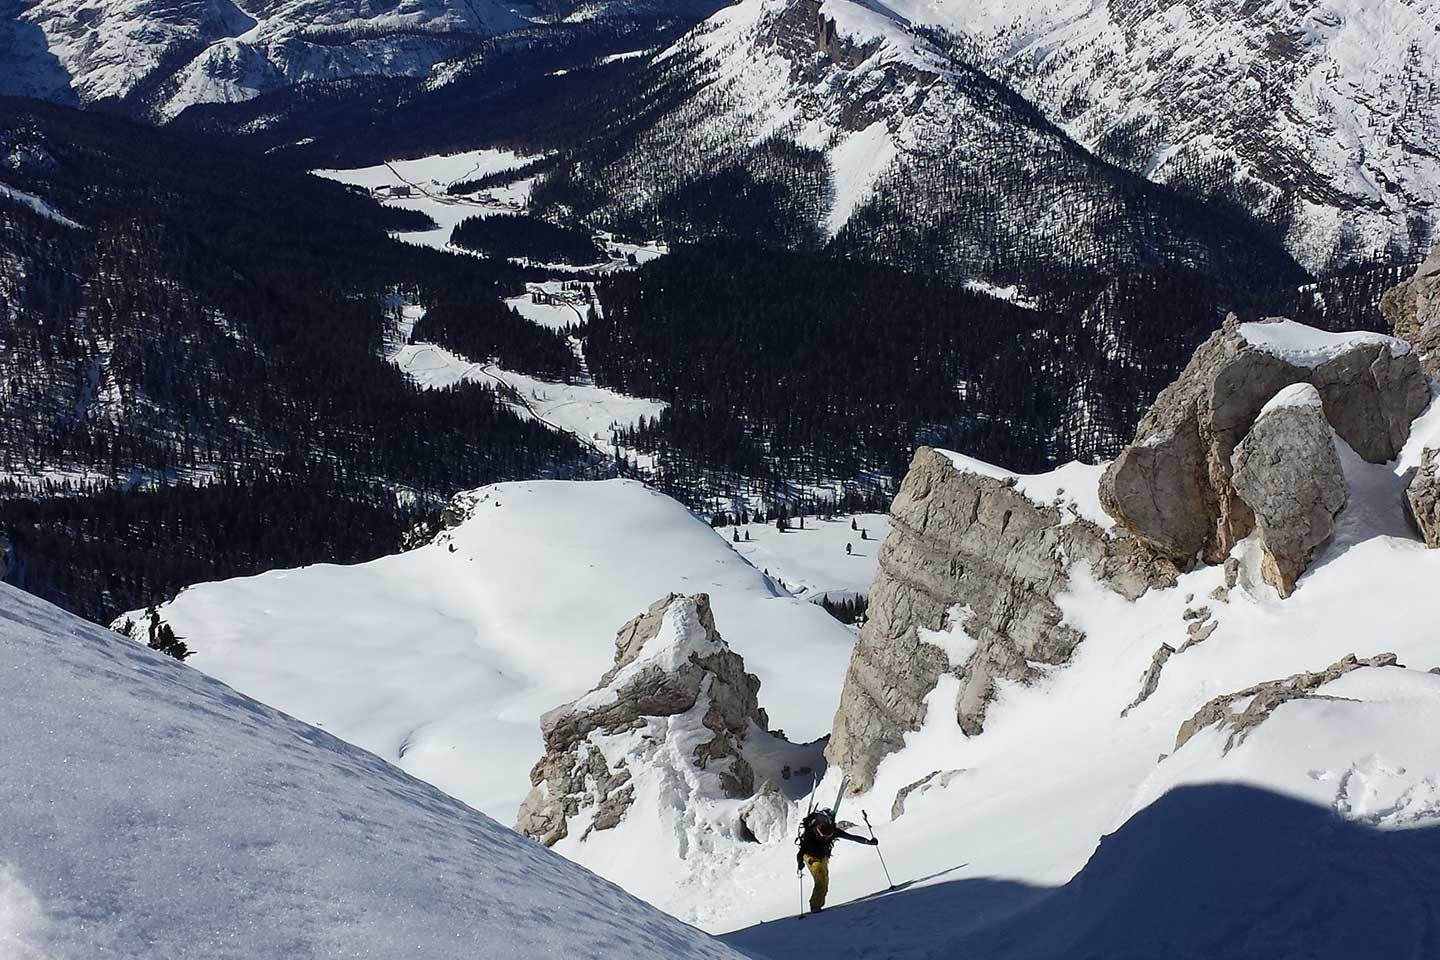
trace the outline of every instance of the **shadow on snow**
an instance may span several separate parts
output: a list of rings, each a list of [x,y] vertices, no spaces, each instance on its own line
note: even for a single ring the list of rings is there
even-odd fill
[[[1062,888],[1045,888],[992,879],[966,879],[896,891],[862,900],[815,917],[774,922],[731,933],[722,939],[755,958],[789,959],[798,956],[989,960],[1325,960],[1435,958],[1440,949],[1440,826],[1387,830],[1342,818],[1327,809],[1253,787],[1222,784],[1177,788],[1137,814],[1101,842],[1085,867]]]

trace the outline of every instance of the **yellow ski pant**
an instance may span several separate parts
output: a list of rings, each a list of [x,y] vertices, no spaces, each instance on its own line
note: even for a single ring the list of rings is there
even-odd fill
[[[823,906],[828,892],[828,858],[820,858],[805,854],[803,858],[805,864],[811,874],[814,881],[814,885],[810,901],[811,912],[820,910]]]

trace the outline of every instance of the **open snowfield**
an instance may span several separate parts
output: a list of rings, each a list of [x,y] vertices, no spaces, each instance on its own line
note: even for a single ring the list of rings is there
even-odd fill
[[[525,295],[505,299],[504,303],[525,318],[538,325],[549,329],[564,330],[585,322],[588,304],[574,303],[535,303],[528,291]],[[536,290],[554,295],[563,293],[563,281],[557,280],[527,284],[527,290]]]
[[[339,170],[316,170],[316,175],[369,189],[406,184],[441,193],[452,184],[516,168],[537,159],[506,150],[482,149],[447,155],[439,155],[407,160],[394,160],[368,167]]]
[[[377,757],[249,698],[205,675],[16,590],[0,584],[0,725],[0,812],[0,957],[11,960],[129,957],[242,958],[493,958],[497,960],[552,960],[557,957],[634,958],[725,958],[735,953]]]
[[[511,408],[518,416],[537,418],[556,429],[570,433],[607,451],[613,427],[634,427],[642,417],[655,418],[667,407],[664,402],[627,396],[604,388],[582,383],[568,384],[546,381],[504,369],[493,363],[473,363],[436,344],[422,342],[402,346],[388,358],[421,386],[428,389],[445,388],[468,380],[506,388]]]
[[[681,505],[631,480],[596,482],[535,482],[496,484],[473,495],[472,517],[428,547],[352,567],[322,565],[191,587],[162,609],[164,616],[197,652],[190,664],[262,700],[367,749],[509,824],[529,786],[528,769],[541,755],[540,714],[589,690],[612,663],[614,635],[621,625],[668,592],[711,594],[718,629],[764,683],[761,695],[775,725],[797,740],[814,739],[828,730],[855,635],[814,605],[785,595]]]
[[[718,528],[720,535],[729,539],[737,529],[743,542],[731,545],[758,569],[768,570],[771,576],[783,582],[787,591],[798,597],[814,601],[828,594],[833,601],[868,594],[876,571],[879,549],[889,531],[889,517],[884,514],[858,514],[829,521],[807,516],[803,530],[792,520],[790,530],[782,533],[771,523],[755,523]],[[867,539],[862,541],[860,531],[851,529],[851,520],[866,532]],[[844,548],[851,544],[852,553],[847,555]]]
[[[415,192],[411,197],[387,197],[381,201],[385,206],[421,212],[429,216],[436,226],[428,230],[395,232],[394,236],[404,241],[438,249],[459,250],[449,245],[453,228],[464,219],[522,208],[528,202],[529,188],[513,184],[482,192],[478,197],[450,197],[445,189],[453,183],[511,169],[536,159],[506,150],[484,149],[450,155],[441,155],[409,160],[396,160],[369,167],[348,169],[323,169],[312,171],[315,175],[372,191],[381,187],[411,186]]]

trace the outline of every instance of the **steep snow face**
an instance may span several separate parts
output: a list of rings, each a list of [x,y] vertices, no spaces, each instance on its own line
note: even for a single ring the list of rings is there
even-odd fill
[[[91,0],[78,6],[68,0],[38,0],[19,13],[11,29],[24,41],[20,70],[0,82],[0,91],[22,93],[45,84],[62,86],[52,74],[63,73],[70,94],[83,102],[140,96],[162,120],[172,118],[193,103],[241,101],[278,87],[303,81],[364,75],[425,76],[440,62],[460,53],[456,34],[491,34],[521,27],[526,21],[510,7],[487,0],[402,0],[369,12],[334,0],[252,0],[240,6],[228,0]]]
[[[1070,662],[1036,685],[1002,687],[981,736],[966,739],[957,728],[951,710],[960,681],[944,677],[931,696],[934,708],[922,729],[906,738],[906,748],[883,761],[872,790],[853,801],[874,819],[896,879],[924,877],[946,882],[981,877],[1013,879],[1044,886],[1064,884],[1086,863],[1102,835],[1116,830],[1176,787],[1237,783],[1292,798],[1366,826],[1390,829],[1440,825],[1440,749],[1414,731],[1428,729],[1440,707],[1440,678],[1426,671],[1440,664],[1440,639],[1428,626],[1440,613],[1440,602],[1427,587],[1440,572],[1440,554],[1413,540],[1400,509],[1403,467],[1369,465],[1352,456],[1344,461],[1351,501],[1340,516],[1336,534],[1294,596],[1282,602],[1258,575],[1258,547],[1252,540],[1239,545],[1240,585],[1226,592],[1223,569],[1210,566],[1185,575],[1176,586],[1128,602],[1081,571],[1060,601],[1068,622],[1087,635]],[[1319,689],[1323,698],[1288,702],[1228,751],[1225,732],[1206,728],[1175,751],[1177,729],[1211,698],[1307,670],[1319,670],[1352,652],[1362,656],[1392,650],[1408,668],[1365,668]],[[1161,643],[1182,648],[1200,607],[1217,626],[1212,634],[1167,660],[1153,695],[1122,717]],[[857,861],[835,875],[840,898],[884,888],[872,869]],[[1052,951],[995,948],[995,956],[1050,956],[1083,954],[1053,928],[1040,936]],[[956,934],[973,921],[957,888],[948,950],[971,942]],[[898,818],[891,808],[902,789],[938,772],[944,775],[908,795]],[[1294,904],[1265,921],[1282,930],[1297,914]],[[1413,865],[1430,877],[1440,870],[1440,858]],[[1086,884],[1107,883],[1105,876],[1087,872]],[[1297,896],[1324,898],[1326,891],[1308,889]],[[773,852],[777,883],[784,857]],[[839,779],[832,770],[821,793]]]
[[[764,683],[771,721],[795,739],[817,738],[829,727],[854,635],[817,606],[788,596],[679,504],[633,481],[500,483],[466,496],[456,509],[463,519],[427,547],[353,567],[323,565],[189,587],[161,612],[196,652],[189,664],[381,756],[505,822],[512,822],[529,785],[529,767],[542,752],[538,718],[547,710],[585,694],[612,664],[614,631],[666,593],[709,593],[719,630]]]
[[[185,956],[495,958],[725,958],[739,955],[375,756],[248,698],[196,671],[0,584],[1,769],[0,788],[0,954],[8,958]]]
[[[1440,131],[1440,6],[1436,0],[1269,0],[1239,4],[1222,0],[1140,0],[1123,4],[1086,0],[1050,0],[1020,5],[1009,0],[898,0],[890,6],[917,21],[963,32],[967,53],[1008,79],[1081,142],[1109,158],[1157,180],[1229,181],[1231,195],[1287,223],[1290,247],[1299,260],[1313,268],[1401,251],[1419,255],[1437,235],[1433,208],[1440,199],[1440,159],[1432,149]]]
[[[1047,957],[1116,954],[1128,935],[1162,955],[1236,957],[1257,942],[1305,944],[1295,955],[1342,957],[1328,940],[1353,948],[1366,941],[1414,946],[1416,926],[1392,926],[1402,914],[1434,915],[1406,884],[1393,882],[1389,856],[1400,856],[1404,875],[1440,879],[1440,746],[1415,732],[1432,728],[1440,709],[1440,637],[1428,626],[1440,616],[1440,597],[1429,587],[1440,574],[1440,553],[1416,541],[1400,508],[1409,449],[1396,463],[1379,466],[1344,457],[1349,502],[1296,594],[1284,601],[1260,579],[1258,544],[1252,539],[1237,546],[1238,584],[1228,589],[1220,566],[1181,575],[1177,585],[1128,602],[1079,566],[1059,601],[1066,622],[1086,635],[1070,661],[1032,685],[1001,683],[981,735],[967,739],[954,721],[960,678],[944,675],[930,696],[926,723],[880,765],[873,789],[843,802],[841,820],[873,822],[892,876],[906,888],[874,905],[839,910],[815,932],[772,923],[737,935],[732,941],[759,956],[788,957],[801,940],[818,950],[874,943],[877,956]],[[667,909],[718,931],[788,916],[795,908],[794,847],[783,836],[770,843],[720,845],[693,855],[686,881],[659,900]],[[1224,728],[1204,728],[1176,750],[1179,728],[1216,696],[1382,651],[1394,651],[1403,667],[1365,667],[1319,688],[1315,697],[1286,702],[1234,744]],[[832,903],[883,891],[887,881],[873,852],[841,844],[832,867]],[[1312,926],[1311,905],[1329,903],[1339,876],[1377,893],[1360,938],[1329,925]],[[1069,502],[1080,515],[1093,500],[1098,467],[1013,480],[1036,500]],[[1270,862],[1306,864],[1282,905],[1213,878],[1265,876]],[[1198,852],[1183,838],[1207,830],[1215,849],[1192,863],[1201,884],[1170,873],[1152,847],[1193,859]],[[960,610],[950,633],[922,636],[957,660],[970,652]],[[1173,649],[1152,694],[1124,716],[1162,644]],[[1221,915],[1257,932],[1258,941],[1216,943],[1208,927]],[[1440,429],[1440,410],[1416,422],[1413,446]],[[1125,924],[1111,923],[1120,901],[1151,904]],[[954,454],[956,466],[1007,480],[1005,471]],[[816,792],[823,803],[833,798],[841,773],[830,769]],[[623,882],[631,868],[617,857],[600,868]],[[1215,627],[1188,647],[1196,621]],[[1176,892],[1152,904],[1150,888]]]

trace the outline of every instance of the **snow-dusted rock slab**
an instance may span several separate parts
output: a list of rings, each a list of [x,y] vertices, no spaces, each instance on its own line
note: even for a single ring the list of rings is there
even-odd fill
[[[1283,598],[1292,595],[1315,550],[1333,534],[1335,517],[1346,502],[1345,479],[1329,423],[1325,419],[1319,392],[1307,382],[1282,389],[1262,410],[1253,427],[1233,453],[1231,461],[1234,487],[1254,513],[1263,553],[1261,567],[1264,580],[1274,586]]]
[[[1406,489],[1406,503],[1409,513],[1430,548],[1440,547],[1440,449],[1427,448],[1423,454],[1421,463]]]
[[[1256,728],[1268,719],[1281,704],[1297,699],[1315,696],[1320,688],[1354,670],[1365,668],[1395,667],[1398,661],[1394,653],[1383,653],[1364,659],[1348,656],[1319,671],[1300,673],[1284,679],[1266,682],[1209,700],[1190,720],[1180,726],[1176,739],[1176,751],[1180,750],[1200,730],[1217,725],[1227,736],[1225,748],[1227,752],[1240,743]]]
[[[734,952],[365,751],[248,698],[207,676],[5,585],[0,585],[0,809],[0,955],[9,960],[65,958],[372,958],[550,960],[557,957],[632,958],[734,958]]]

